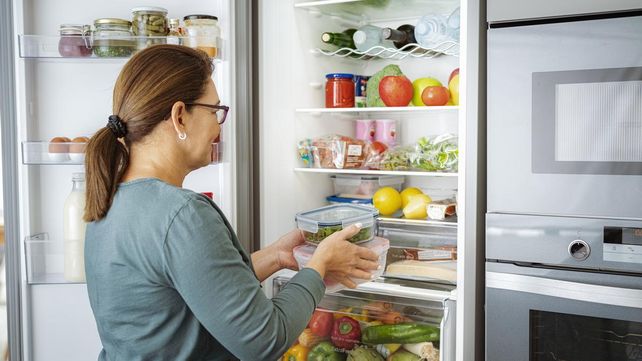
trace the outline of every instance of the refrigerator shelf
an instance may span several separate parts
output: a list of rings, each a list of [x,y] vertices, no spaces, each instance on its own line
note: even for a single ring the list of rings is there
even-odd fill
[[[26,237],[24,242],[26,262],[27,284],[60,284],[83,283],[85,282],[70,282],[65,279],[64,274],[64,245],[61,239],[51,240],[46,232]]]
[[[428,9],[432,13],[450,14],[460,3],[449,0],[416,0],[394,1],[352,0],[324,0],[322,1],[305,1],[294,4],[295,8],[308,11],[312,15],[320,14],[339,18],[356,22],[378,22],[417,18],[423,14],[417,12],[417,9]]]
[[[312,53],[327,56],[334,57],[349,58],[359,60],[369,60],[375,58],[401,60],[408,58],[423,58],[430,59],[442,55],[459,56],[459,43],[452,41],[446,41],[431,49],[421,47],[417,44],[408,44],[399,49],[393,48],[388,48],[381,46],[375,46],[365,51],[360,51],[349,48],[341,48],[334,51],[330,51],[316,48],[311,50]]]
[[[87,143],[61,142],[54,143],[43,141],[26,141],[22,143],[22,163],[25,165],[84,165],[85,157],[84,153]],[[220,164],[222,147],[222,143],[212,143],[212,164]]]
[[[441,227],[451,227],[456,228],[458,223],[457,222],[457,216],[447,217],[445,220],[431,220],[433,219],[421,220],[400,218],[386,217],[379,217],[377,220],[379,224],[395,225],[428,226],[432,227],[436,226]]]
[[[396,175],[426,177],[458,177],[458,173],[440,172],[403,171],[390,171],[372,170],[350,169],[337,169],[315,168],[294,168],[294,172],[309,173],[343,174],[368,175]]]
[[[65,61],[114,62],[119,60],[124,61],[134,54],[138,46],[137,44],[148,42],[155,44],[159,44],[166,43],[168,37],[162,36],[126,36],[105,38],[101,39],[89,35],[85,37],[86,48],[93,48],[97,39],[106,43],[104,47],[108,49],[117,49],[124,51],[123,56],[108,56],[100,57],[93,53],[89,56],[83,57],[64,56],[59,53],[58,46],[62,36],[38,35],[22,35],[18,35],[19,51],[20,58],[31,59],[55,59]],[[215,43],[218,51],[213,59],[215,62],[219,62],[221,45],[221,38],[216,38]],[[196,39],[189,37],[177,37],[181,43],[188,43]],[[110,46],[110,41],[118,41],[127,44],[124,46]]]
[[[304,113],[312,115],[331,114],[352,114],[356,115],[379,114],[387,114],[385,115],[397,114],[401,115],[406,114],[408,115],[413,114],[432,113],[453,112],[458,112],[460,106],[408,106],[406,107],[382,107],[360,108],[302,108],[296,109],[296,113]]]

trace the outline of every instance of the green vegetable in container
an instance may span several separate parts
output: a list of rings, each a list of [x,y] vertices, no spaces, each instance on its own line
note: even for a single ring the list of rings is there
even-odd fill
[[[372,75],[368,81],[366,91],[366,107],[386,107],[379,94],[379,84],[383,77],[388,76],[399,76],[403,74],[399,66],[391,64],[392,65],[388,65],[378,72]]]
[[[317,244],[327,237],[334,233],[342,230],[344,228],[340,225],[335,226],[320,226],[317,232],[315,233],[304,231],[304,236],[306,240],[311,243]],[[357,234],[351,237],[348,241],[353,243],[357,243],[369,240],[373,238],[372,230],[373,226],[362,228]]]
[[[407,344],[419,343],[428,341],[433,342],[440,340],[440,331],[438,327],[423,324],[409,323],[401,323],[403,324],[385,325],[379,325],[368,327],[362,332],[362,343],[371,345],[396,343]]]

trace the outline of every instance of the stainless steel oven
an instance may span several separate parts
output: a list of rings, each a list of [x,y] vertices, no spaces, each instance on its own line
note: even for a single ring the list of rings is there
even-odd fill
[[[488,214],[487,219],[486,311],[486,361],[642,361],[642,221],[522,215]]]
[[[495,212],[642,219],[642,208],[637,200],[642,199],[642,13],[637,11],[585,17],[542,19],[532,21],[491,24],[488,33],[488,110],[488,211]]]

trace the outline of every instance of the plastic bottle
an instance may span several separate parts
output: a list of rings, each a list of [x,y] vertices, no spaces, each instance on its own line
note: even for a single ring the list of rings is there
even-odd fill
[[[417,41],[422,47],[430,49],[440,49],[447,45],[445,42],[452,42],[459,43],[459,30],[460,26],[459,15],[459,7],[449,16],[439,15],[434,14],[424,16],[420,19],[415,27],[415,37]]]
[[[86,224],[83,220],[83,216],[85,205],[85,173],[74,173],[72,177],[72,190],[64,203],[63,218],[64,264],[64,278],[70,282],[85,282],[84,251],[85,230]]]
[[[378,27],[370,25],[365,25],[355,32],[353,36],[354,43],[357,49],[361,52],[365,52],[373,47],[378,46],[382,46],[386,48],[393,48],[394,46],[392,42],[382,38],[382,29]],[[382,49],[376,49],[369,52],[368,53],[372,55],[378,54]],[[385,53],[379,54],[381,55],[386,54]]]

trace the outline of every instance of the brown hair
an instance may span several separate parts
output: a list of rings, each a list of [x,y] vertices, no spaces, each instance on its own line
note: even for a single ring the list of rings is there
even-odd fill
[[[139,141],[148,135],[161,122],[169,118],[173,104],[177,101],[194,102],[204,94],[206,84],[213,71],[212,61],[204,52],[179,45],[155,45],[139,52],[128,61],[120,73],[113,90],[113,115],[117,116],[125,126],[126,134],[121,141],[113,131],[107,127],[102,128],[90,139],[86,151],[86,203],[84,217],[85,222],[97,221],[105,217],[111,205],[119,183],[128,166],[130,145]]]

